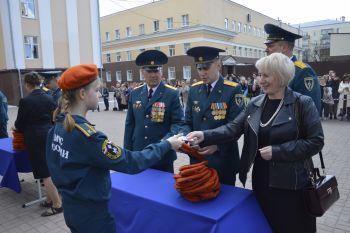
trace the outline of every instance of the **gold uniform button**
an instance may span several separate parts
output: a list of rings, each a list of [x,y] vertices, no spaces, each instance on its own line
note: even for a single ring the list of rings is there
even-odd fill
[[[148,128],[147,124],[146,126],[145,124],[145,128]]]
[[[206,121],[208,119],[205,117],[203,117],[203,120]]]
[[[146,115],[146,118],[149,118],[149,115]]]
[[[146,136],[143,138],[148,139],[148,137]]]

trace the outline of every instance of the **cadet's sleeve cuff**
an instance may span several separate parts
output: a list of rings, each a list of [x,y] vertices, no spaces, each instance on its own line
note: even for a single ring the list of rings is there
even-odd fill
[[[169,141],[167,140],[162,140],[160,143],[161,147],[163,148],[167,151],[171,150],[171,145]]]

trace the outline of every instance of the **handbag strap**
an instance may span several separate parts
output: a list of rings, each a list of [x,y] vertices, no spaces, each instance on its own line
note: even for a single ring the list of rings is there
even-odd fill
[[[303,131],[301,125],[302,119],[302,115],[300,113],[301,106],[300,101],[300,97],[299,95],[296,99],[294,110],[297,123],[299,134],[299,139],[301,133],[301,136]],[[323,172],[325,176],[325,165],[324,163],[322,151],[320,151],[319,154],[321,165]],[[314,169],[313,166],[312,167],[309,161],[308,164],[307,162],[308,166],[312,171]],[[311,158],[310,160],[312,161]]]

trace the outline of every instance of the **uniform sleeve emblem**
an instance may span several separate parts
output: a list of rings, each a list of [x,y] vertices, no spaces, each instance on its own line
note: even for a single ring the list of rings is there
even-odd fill
[[[235,97],[235,101],[236,105],[240,107],[243,106],[244,101],[243,96],[242,94],[236,94]]]
[[[122,149],[109,140],[106,139],[103,143],[102,148],[102,153],[108,157],[110,159],[114,160],[118,159],[121,155],[122,153]]]
[[[304,84],[306,88],[308,91],[312,91],[312,90],[314,86],[314,81],[313,77],[305,77],[304,80]]]

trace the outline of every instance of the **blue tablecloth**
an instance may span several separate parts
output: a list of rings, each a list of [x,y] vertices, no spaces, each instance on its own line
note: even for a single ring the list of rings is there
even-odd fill
[[[121,173],[115,173],[111,174],[112,184],[112,195],[110,203],[110,209],[115,218],[118,233],[122,233],[126,232],[131,233],[172,233],[227,233],[231,232],[240,233],[250,233],[255,232],[264,233],[268,233],[272,232],[256,201],[254,194],[251,190],[222,185],[220,194],[216,199],[197,203],[192,203],[187,201],[181,197],[174,187],[175,182],[172,174],[159,171],[157,170],[149,169],[139,174],[133,175],[129,175]]]
[[[0,174],[2,178],[0,185],[0,187],[6,187],[11,189],[17,192],[17,193],[21,192],[21,188],[19,179],[18,172],[30,172],[32,171],[30,163],[28,158],[28,154],[24,151],[14,151],[12,148],[12,138],[5,138],[0,140]]]

